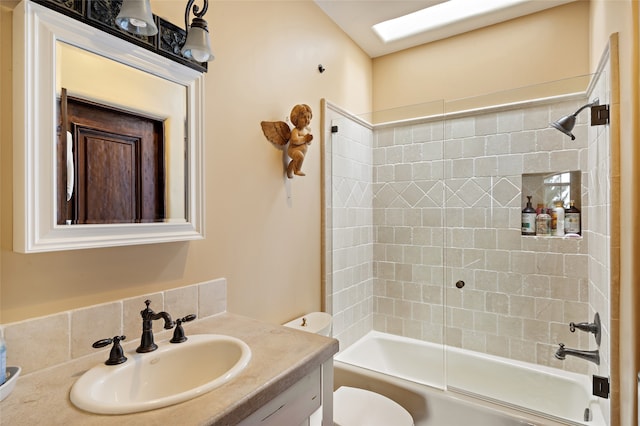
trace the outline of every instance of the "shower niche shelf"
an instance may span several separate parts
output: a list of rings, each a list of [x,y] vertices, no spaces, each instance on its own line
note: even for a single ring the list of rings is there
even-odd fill
[[[577,209],[582,213],[582,172],[578,170],[573,171],[551,172],[527,174],[522,174],[521,208],[525,208],[527,201],[527,196],[532,196],[531,200],[533,208],[548,208],[553,207],[555,201],[561,200],[566,210],[572,201]],[[546,236],[523,235],[523,237],[554,238],[566,238],[563,236]]]

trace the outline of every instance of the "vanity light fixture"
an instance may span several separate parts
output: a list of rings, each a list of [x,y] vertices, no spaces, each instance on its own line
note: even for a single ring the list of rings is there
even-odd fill
[[[208,9],[208,0],[204,0],[204,5],[201,11],[197,5],[193,5],[195,0],[189,0],[185,12],[185,27],[187,36],[185,42],[180,51],[185,58],[201,63],[207,62],[214,59],[211,49],[209,39],[209,35],[207,23],[203,18]],[[132,34],[137,35],[152,36],[158,34],[158,29],[155,24],[149,0],[123,0],[122,6],[116,20],[119,27]],[[192,10],[194,17],[189,26],[189,15]]]
[[[575,125],[577,115],[583,110],[587,108],[591,108],[591,126],[601,125],[609,123],[609,105],[600,105],[598,97],[590,103],[582,106],[575,113],[564,116],[556,121],[550,123],[550,125],[565,134],[571,137],[571,140],[575,140],[575,136],[571,133]]]
[[[158,29],[155,24],[149,0],[123,0],[123,2],[119,13],[115,20],[118,26],[130,33],[135,35],[152,36],[158,33]]]
[[[185,29],[153,14],[151,9],[150,0],[85,0],[81,1],[43,0],[29,0],[35,3],[63,14],[101,31],[105,32],[200,72],[207,72],[208,62],[214,59],[209,42],[207,23],[203,18],[208,8],[208,0],[203,0],[204,4],[202,11],[192,3],[196,0],[188,0],[185,16]],[[192,6],[195,17],[191,25],[188,24],[188,17]]]
[[[185,26],[187,33],[187,37],[184,45],[181,50],[183,56],[201,63],[211,61],[215,58],[211,50],[209,39],[209,35],[207,23],[202,17],[207,12],[208,6],[208,0],[204,0],[204,5],[201,12],[198,6],[193,4],[195,0],[189,0],[185,13]],[[189,26],[189,14],[192,9],[194,17],[192,22]]]

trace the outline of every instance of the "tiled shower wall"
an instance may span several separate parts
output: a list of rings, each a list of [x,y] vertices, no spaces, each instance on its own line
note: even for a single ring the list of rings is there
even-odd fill
[[[592,334],[569,332],[568,322],[591,321],[595,310],[608,319],[608,280],[600,279],[608,273],[608,250],[594,247],[608,247],[608,193],[609,160],[608,145],[594,138],[608,139],[607,127],[588,127],[589,112],[578,115],[574,141],[549,126],[550,122],[576,110],[590,99],[580,96],[472,112],[435,120],[376,127],[373,133],[372,199],[367,200],[363,189],[370,186],[366,149],[369,139],[366,127],[343,121],[333,139],[333,186],[333,237],[334,287],[333,293],[334,335],[340,339],[342,350],[371,328],[411,337],[584,373],[594,371],[589,362],[572,357],[560,362],[553,356],[560,342],[571,348],[595,349]],[[524,237],[519,233],[523,203],[522,175],[578,171],[581,177],[582,238]],[[373,207],[373,226],[369,227],[368,207]],[[608,350],[603,343],[603,361],[608,364]],[[355,145],[358,149],[346,151],[345,145]],[[607,324],[602,341],[608,342]],[[592,230],[592,220],[602,222]],[[360,188],[355,198],[353,188]],[[455,287],[462,280],[464,288]]]
[[[330,171],[327,177],[326,188],[331,188],[329,198],[325,204],[327,209],[325,220],[329,223],[325,257],[329,276],[325,285],[332,289],[326,292],[332,298],[328,300],[329,311],[333,316],[333,335],[341,341],[341,347],[347,347],[372,329],[373,299],[373,256],[372,175],[373,132],[370,126],[347,118],[340,111],[328,109],[326,121],[339,130],[332,134],[331,141],[325,145],[325,165]]]
[[[484,112],[438,121],[382,129],[376,132],[374,154],[374,199],[375,245],[374,328],[383,331],[525,361],[583,372],[587,372],[587,363],[578,359],[557,360],[553,355],[560,341],[569,347],[582,348],[589,344],[587,335],[569,333],[568,322],[589,321],[587,266],[587,240],[546,237],[523,237],[520,232],[522,201],[522,174],[585,170],[587,161],[585,116],[574,130],[575,142],[549,126],[549,122],[575,110],[586,101],[581,98],[576,100]],[[465,284],[461,289],[455,285],[459,280]],[[583,204],[589,201],[583,189]]]

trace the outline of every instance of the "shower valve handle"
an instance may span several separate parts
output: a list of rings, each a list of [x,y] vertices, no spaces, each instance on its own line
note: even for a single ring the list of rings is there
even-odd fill
[[[593,333],[597,344],[599,346],[601,342],[601,323],[599,313],[595,313],[594,320],[592,323],[583,322],[579,323],[570,322],[569,327],[571,332],[575,332],[577,328],[578,329],[587,332]]]
[[[569,327],[570,325],[570,331],[575,333],[576,329],[577,329],[588,332],[595,333],[598,329],[597,325],[594,323],[585,323],[587,322],[578,323],[570,322]]]

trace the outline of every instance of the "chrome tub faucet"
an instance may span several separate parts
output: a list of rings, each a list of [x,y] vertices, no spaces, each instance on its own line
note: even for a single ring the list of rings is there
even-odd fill
[[[150,300],[145,300],[146,308],[140,312],[142,319],[142,333],[140,346],[135,351],[139,353],[144,353],[151,352],[157,349],[157,346],[154,342],[154,337],[152,327],[152,321],[160,319],[164,319],[164,329],[171,329],[175,324],[168,313],[163,311],[156,314],[149,306],[151,302]]]

